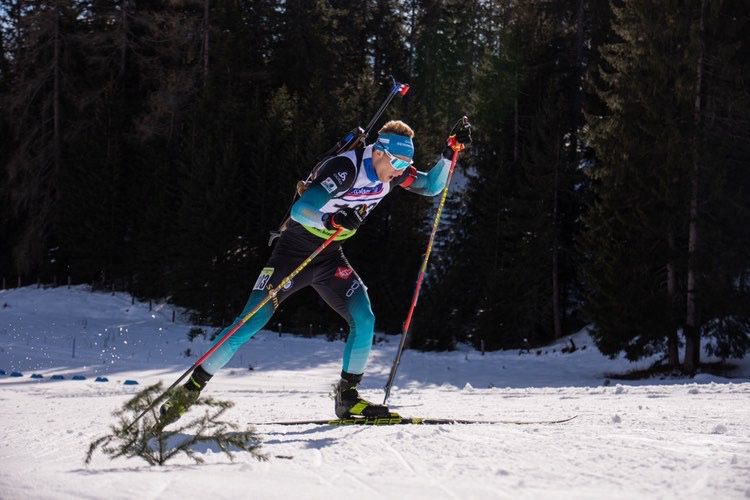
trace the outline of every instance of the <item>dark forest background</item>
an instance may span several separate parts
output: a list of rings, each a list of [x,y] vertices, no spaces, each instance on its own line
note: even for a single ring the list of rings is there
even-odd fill
[[[431,168],[454,121],[467,113],[474,127],[474,144],[462,155],[410,336],[413,348],[443,350],[465,341],[491,349],[540,346],[589,324],[601,351],[612,356],[622,352],[632,359],[663,352],[665,364],[693,373],[700,362],[702,337],[710,354],[725,358],[743,355],[750,346],[750,16],[746,1],[700,0],[461,0],[183,0],[0,0],[0,270],[9,285],[71,281],[127,291],[142,299],[166,300],[194,311],[195,320],[218,328],[239,313],[270,250],[266,241],[287,211],[297,180],[306,176],[317,156],[353,127],[366,124],[391,87],[390,75],[412,86],[409,94],[395,100],[381,120],[402,118],[416,130],[417,166]],[[382,203],[345,249],[352,263],[368,285],[379,330],[398,334],[407,312],[436,206],[435,201],[399,190]],[[309,289],[286,301],[273,320],[287,331],[337,332],[346,325]]]

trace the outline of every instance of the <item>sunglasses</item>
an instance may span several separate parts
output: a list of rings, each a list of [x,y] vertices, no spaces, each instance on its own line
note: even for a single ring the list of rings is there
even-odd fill
[[[381,145],[378,149],[382,151],[386,154],[389,159],[391,165],[394,169],[398,170],[402,170],[408,167],[413,164],[413,161],[409,160],[410,161],[404,160],[393,155],[387,150],[385,146],[382,142],[378,141],[377,144]]]

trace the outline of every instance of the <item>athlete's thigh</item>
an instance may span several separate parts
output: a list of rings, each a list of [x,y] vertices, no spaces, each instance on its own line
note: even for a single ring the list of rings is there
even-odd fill
[[[326,303],[342,316],[347,322],[351,323],[355,304],[359,304],[369,310],[369,300],[366,287],[361,279],[344,256],[343,252],[339,252],[336,257],[327,260],[316,268],[312,285]]]
[[[261,271],[253,287],[253,292],[260,291],[270,291],[278,286],[303,262],[298,258],[275,253],[269,260],[266,265]],[[315,268],[314,263],[311,263],[284,285],[277,295],[273,300],[275,308],[288,297],[297,291],[312,283]]]

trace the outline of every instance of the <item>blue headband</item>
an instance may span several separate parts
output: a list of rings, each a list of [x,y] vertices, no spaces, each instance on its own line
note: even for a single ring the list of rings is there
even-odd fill
[[[385,147],[390,154],[404,156],[412,160],[414,152],[414,148],[412,140],[408,137],[392,133],[384,133],[379,135],[378,140],[375,145],[375,149],[382,151]]]

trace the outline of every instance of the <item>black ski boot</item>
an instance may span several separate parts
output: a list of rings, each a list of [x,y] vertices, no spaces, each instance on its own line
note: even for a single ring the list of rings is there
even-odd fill
[[[201,391],[213,376],[207,372],[199,365],[191,375],[187,383],[182,386],[175,389],[169,398],[160,408],[160,413],[161,417],[159,422],[162,427],[168,425],[177,421],[199,397]]]
[[[389,412],[388,406],[375,404],[365,400],[360,397],[357,390],[357,384],[362,380],[362,375],[353,375],[342,371],[341,379],[335,388],[335,412],[338,418],[360,417],[373,418],[380,418],[393,416],[397,415]]]

